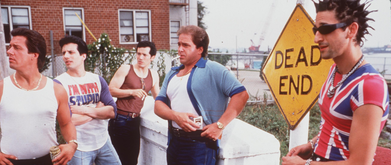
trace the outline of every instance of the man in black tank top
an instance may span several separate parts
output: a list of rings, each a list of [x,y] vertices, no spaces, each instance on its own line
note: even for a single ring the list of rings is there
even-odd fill
[[[155,98],[159,92],[159,77],[157,71],[148,68],[153,60],[154,60],[156,53],[155,43],[147,41],[143,41],[138,43],[136,50],[137,50],[137,63],[133,65],[123,65],[117,70],[109,84],[110,91],[113,97],[117,97],[117,116],[109,121],[109,133],[113,144],[118,154],[123,165],[137,165],[140,146],[140,112],[148,92],[151,91],[153,97]]]

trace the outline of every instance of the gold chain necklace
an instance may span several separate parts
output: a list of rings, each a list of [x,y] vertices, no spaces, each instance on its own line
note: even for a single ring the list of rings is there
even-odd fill
[[[32,91],[37,90],[41,82],[42,78],[42,74],[40,74],[40,78],[36,87],[30,90],[23,88],[19,85],[17,81],[15,76],[16,74],[16,72],[13,76],[15,83],[17,86],[19,88],[26,91]]]
[[[181,76],[181,81],[183,78],[184,77],[189,74],[192,70],[191,68],[188,72],[187,70],[187,73]]]

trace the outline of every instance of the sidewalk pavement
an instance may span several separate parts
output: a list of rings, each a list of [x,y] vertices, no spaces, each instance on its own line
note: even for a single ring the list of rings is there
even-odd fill
[[[238,71],[239,75],[239,80],[246,88],[250,96],[250,99],[255,96],[256,100],[260,100],[263,101],[265,95],[267,98],[265,99],[270,100],[274,100],[268,86],[266,82],[262,80],[259,76],[260,74],[259,70],[248,70],[242,71],[244,70],[240,70]],[[237,75],[237,71],[235,70],[231,71],[235,74],[235,77]]]

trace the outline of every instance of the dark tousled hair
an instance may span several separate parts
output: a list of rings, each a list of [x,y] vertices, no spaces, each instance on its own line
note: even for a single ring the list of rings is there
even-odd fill
[[[316,12],[327,11],[335,11],[336,15],[336,19],[349,25],[354,22],[356,22],[359,26],[357,33],[356,38],[355,38],[357,42],[361,47],[363,44],[363,39],[365,39],[364,35],[370,34],[368,30],[368,28],[374,30],[374,28],[368,25],[368,21],[374,21],[374,19],[366,17],[371,13],[374,12],[378,11],[376,10],[368,11],[369,1],[365,1],[364,3],[360,4],[360,0],[319,0],[319,3],[314,2],[314,0],[312,0],[314,3],[316,8]]]
[[[28,53],[38,53],[39,55],[37,62],[37,67],[38,65],[39,72],[42,72],[46,59],[47,48],[45,39],[44,38],[41,34],[36,31],[24,28],[17,28],[11,31],[11,35],[15,37],[16,36],[22,36],[26,38],[26,42],[25,43],[27,47],[28,51]]]
[[[187,26],[183,26],[178,30],[177,34],[178,36],[181,34],[188,34],[192,36],[192,40],[194,44],[195,44],[197,48],[201,47],[203,48],[202,57],[206,57],[208,53],[209,38],[208,35],[205,30],[197,26],[193,25],[189,25]]]
[[[71,43],[77,44],[77,50],[78,50],[80,55],[84,54],[88,54],[88,48],[86,44],[81,38],[74,36],[66,36],[60,40],[59,43],[61,47],[61,48],[65,45]]]
[[[143,47],[149,47],[150,49],[149,53],[151,56],[151,57],[156,55],[156,53],[157,51],[154,43],[149,41],[140,41],[137,45],[136,50],[137,52],[138,48]]]

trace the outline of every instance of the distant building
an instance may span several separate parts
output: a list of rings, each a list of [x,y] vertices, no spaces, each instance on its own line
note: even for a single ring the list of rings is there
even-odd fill
[[[180,26],[189,25],[197,25],[197,0],[169,0],[170,8],[170,49],[177,49],[178,47],[177,43],[178,39],[178,37],[176,33]]]
[[[65,35],[75,35],[85,40],[89,44],[95,41],[80,21],[78,15],[97,39],[101,33],[107,33],[111,39],[111,43],[117,47],[131,49],[135,47],[139,41],[153,41],[156,45],[158,49],[177,49],[177,37],[176,32],[181,25],[197,25],[197,0],[109,0],[111,1],[103,0],[36,0],[1,0],[1,14],[6,46],[11,40],[10,30],[20,27],[36,30],[44,36],[48,45],[48,53],[50,53],[50,31],[53,31],[53,43],[55,55],[60,53],[60,48],[58,41]]]
[[[362,48],[363,53],[368,54],[384,53],[391,53],[391,45],[385,45],[382,47],[366,47]]]

